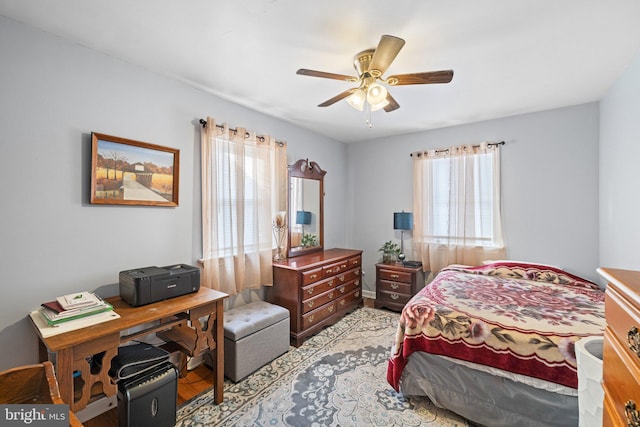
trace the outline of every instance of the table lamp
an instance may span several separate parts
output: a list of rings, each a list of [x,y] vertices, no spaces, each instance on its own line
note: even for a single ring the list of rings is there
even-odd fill
[[[405,230],[412,230],[413,226],[413,214],[410,212],[394,212],[394,230],[401,230],[401,251],[397,258],[401,261],[404,261],[405,257],[403,246],[403,234]]]

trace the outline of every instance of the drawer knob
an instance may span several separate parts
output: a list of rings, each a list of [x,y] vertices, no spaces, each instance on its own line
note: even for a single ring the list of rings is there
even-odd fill
[[[390,287],[395,290],[397,290],[399,287],[399,285],[395,283],[391,283]]]
[[[342,282],[346,281],[345,280],[345,276],[344,275],[340,275],[342,276],[339,276],[339,280]]]
[[[308,321],[309,323],[313,323],[314,321],[314,315],[312,315],[308,317]]]
[[[314,292],[314,288],[309,288],[311,289],[307,289],[309,290],[307,291],[309,295],[312,295]]]
[[[334,279],[332,279],[328,282],[328,286],[333,286],[334,284]]]
[[[334,294],[333,291],[329,293],[328,296],[331,300],[332,299],[334,298]]]
[[[628,427],[640,427],[640,413],[636,409],[636,403],[632,400],[628,400],[625,405],[625,414],[627,419],[627,423]]]
[[[340,292],[340,293],[344,293],[346,289],[346,287],[344,286],[342,286],[338,288]]]
[[[314,306],[314,301],[311,301],[307,302],[308,307],[311,308]]]
[[[390,295],[391,299],[395,300],[399,299],[399,295],[395,293],[393,293]]]
[[[398,279],[400,276],[396,274],[391,274],[390,277],[394,279]]]
[[[640,357],[640,335],[637,327],[633,326],[628,332],[628,345],[631,350],[639,357]]]
[[[332,305],[328,307],[328,312],[331,313],[334,311],[334,306]]]
[[[309,276],[311,280],[315,279],[317,278],[317,274],[313,274]]]

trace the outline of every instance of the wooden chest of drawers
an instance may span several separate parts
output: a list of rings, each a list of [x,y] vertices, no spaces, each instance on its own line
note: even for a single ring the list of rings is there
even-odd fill
[[[602,268],[597,270],[608,282],[605,300],[605,313],[607,324],[604,335],[603,352],[603,377],[604,403],[603,426],[640,426],[640,272],[625,270]]]
[[[301,345],[306,338],[318,332],[324,327],[336,322],[348,312],[363,304],[361,273],[362,251],[345,249],[330,249],[325,251],[304,255],[273,264],[273,286],[265,288],[267,301],[287,308],[290,312],[291,339],[295,346]]]
[[[374,306],[377,308],[385,307],[392,310],[401,311],[404,306],[415,293],[424,286],[424,274],[421,267],[409,267],[398,264],[393,264],[381,263],[376,265],[376,298]]]

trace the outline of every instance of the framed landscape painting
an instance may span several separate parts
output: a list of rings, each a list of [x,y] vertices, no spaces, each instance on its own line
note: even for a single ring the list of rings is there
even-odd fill
[[[179,150],[148,143],[97,133],[92,133],[91,191],[90,203],[95,204],[138,205],[161,206],[178,206],[179,172]]]

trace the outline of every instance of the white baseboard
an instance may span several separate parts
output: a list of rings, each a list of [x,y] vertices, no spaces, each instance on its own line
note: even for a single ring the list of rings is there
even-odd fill
[[[375,299],[376,299],[376,292],[374,291],[367,290],[363,289],[362,293],[364,298]]]

